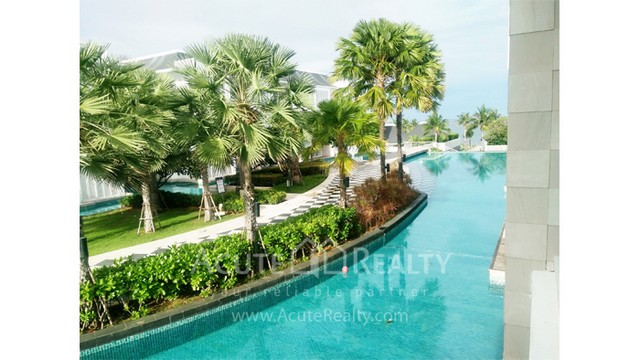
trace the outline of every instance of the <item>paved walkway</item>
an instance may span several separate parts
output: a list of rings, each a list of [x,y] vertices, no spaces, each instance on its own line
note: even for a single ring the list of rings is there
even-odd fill
[[[112,265],[114,259],[132,255],[136,259],[163,252],[171,245],[179,245],[187,243],[198,243],[212,240],[219,236],[243,231],[244,223],[244,216],[195,230],[142,244],[113,251],[89,257],[89,263],[91,267]],[[261,216],[257,218],[258,224],[262,225],[281,222],[291,217],[303,214],[309,209],[337,203],[339,198],[339,178],[337,174],[337,170],[332,168],[326,180],[316,187],[303,194],[289,194],[284,202],[274,205],[261,205],[260,210]],[[352,188],[362,183],[367,177],[379,178],[379,161],[375,161],[360,163],[352,173],[350,177],[350,186],[347,190],[349,197],[353,196]],[[408,155],[425,152],[426,148],[418,147],[407,149]],[[426,175],[421,173],[414,180],[419,182],[415,185],[421,184]],[[396,158],[389,158],[386,162],[392,162]]]

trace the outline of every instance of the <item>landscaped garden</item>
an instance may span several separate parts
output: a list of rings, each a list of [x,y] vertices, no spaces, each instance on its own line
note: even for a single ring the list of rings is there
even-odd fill
[[[259,254],[274,260],[267,265],[305,260],[312,251],[320,252],[354,238],[393,217],[418,196],[403,171],[401,147],[398,156],[398,171],[387,175],[383,133],[387,117],[394,117],[400,129],[404,109],[432,110],[444,94],[444,71],[439,51],[430,34],[409,23],[396,24],[382,19],[358,22],[350,38],[340,38],[333,76],[349,82],[350,86],[335,91],[331,98],[313,106],[310,100],[314,89],[310,77],[297,72],[292,59],[295,53],[263,37],[235,34],[187,47],[186,52],[193,60],[174,68],[188,86],[176,88],[168,77],[144,68],[140,63],[124,62],[106,55],[107,47],[91,43],[80,46],[80,169],[89,176],[133,190],[139,194],[122,200],[131,210],[85,218],[84,229],[92,250],[97,252],[146,241],[216,222],[214,201],[230,214],[244,213],[245,225],[242,233],[217,237],[213,241],[174,247],[163,253],[136,260],[130,258],[90,271],[84,258],[80,296],[80,323],[82,331],[93,331],[120,319],[141,317],[172,302],[195,296],[206,296],[260,276]],[[286,194],[278,189],[301,193],[326,180],[328,163],[299,163],[329,143],[339,150],[332,164],[338,169],[340,196],[338,207],[327,206],[277,224],[258,227],[255,203],[281,202]],[[187,174],[209,185],[209,166],[220,169],[235,165],[238,175],[226,177],[228,185],[237,185],[240,191],[216,195],[205,185],[200,196],[169,195],[159,191],[158,180],[174,173]],[[347,201],[345,179],[357,164],[349,152],[351,146],[370,158],[379,153],[380,180],[370,179],[354,189],[356,200]],[[202,223],[197,224],[192,219],[199,208],[203,210]],[[255,186],[276,188],[263,194]],[[202,262],[221,266],[200,268]],[[142,235],[131,235],[140,226]],[[297,248],[307,238],[306,248]]]

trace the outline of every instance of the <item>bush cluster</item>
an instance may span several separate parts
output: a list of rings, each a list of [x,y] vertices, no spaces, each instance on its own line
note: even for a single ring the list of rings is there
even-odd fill
[[[160,190],[160,194],[169,208],[199,207],[201,202],[202,196],[189,194],[168,192]],[[240,213],[244,211],[244,204],[238,192],[226,192],[224,193],[212,193],[212,197],[216,204],[223,204],[223,210],[229,213]],[[286,192],[271,189],[269,190],[256,190],[256,195],[257,201],[263,204],[277,204],[285,200],[286,196]],[[142,204],[142,197],[138,194],[134,194],[120,199],[120,204],[125,207],[141,208]]]
[[[261,234],[267,253],[274,255],[279,263],[291,260],[291,255],[307,254],[327,245],[337,245],[346,241],[351,238],[355,238],[361,234],[361,229],[357,221],[356,210],[352,208],[342,209],[332,206],[327,206],[319,208],[311,209],[303,215],[288,219],[283,222],[262,227]],[[300,247],[301,239],[310,239]]]
[[[255,186],[273,187],[277,185],[285,183],[287,178],[287,174],[280,170],[278,166],[272,166],[253,171],[252,174],[252,181]],[[300,169],[302,176],[326,174],[329,170],[330,164],[323,161],[314,161],[310,162],[300,163]],[[239,185],[239,175],[231,175],[225,177],[225,183],[232,185]]]
[[[206,297],[216,290],[231,288],[246,278],[250,267],[251,246],[239,233],[220,237],[211,242],[173,246],[166,251],[157,255],[134,260],[130,257],[117,261],[113,265],[96,269],[93,274],[96,283],[86,281],[80,285],[81,312],[80,323],[82,331],[96,327],[96,316],[90,305],[101,298],[109,304],[122,306],[128,316],[135,318],[148,314],[150,306],[179,297],[199,294]],[[281,223],[262,227],[261,234],[267,254],[281,262],[304,256],[304,252],[320,245],[324,245],[328,239],[334,245],[360,235],[360,229],[357,224],[355,209],[342,209],[332,206],[314,209],[303,215],[289,219]],[[301,242],[304,246],[303,251],[295,251]],[[304,242],[306,238],[312,240]]]
[[[355,200],[352,200],[352,206],[356,209],[360,225],[367,231],[373,228],[381,225],[395,216],[409,204],[419,196],[419,193],[409,185],[412,181],[406,173],[404,181],[398,179],[397,171],[393,171],[388,174],[386,182],[370,178],[365,180],[363,184],[354,187]]]
[[[256,186],[272,187],[285,182],[286,178],[284,174],[280,173],[252,173],[252,177],[251,177],[253,185]],[[225,183],[228,183],[230,185],[240,185],[238,175],[230,175],[225,177]]]

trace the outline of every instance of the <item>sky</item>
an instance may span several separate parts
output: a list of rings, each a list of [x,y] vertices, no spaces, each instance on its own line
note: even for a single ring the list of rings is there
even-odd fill
[[[103,44],[110,44],[109,51],[111,55],[132,58],[184,48],[189,45],[234,32],[265,36],[278,43],[295,51],[294,61],[300,70],[329,74],[337,57],[336,44],[340,37],[349,37],[357,21],[383,17],[395,22],[410,21],[432,34],[441,51],[446,74],[446,92],[439,113],[450,120],[463,112],[473,113],[481,104],[498,109],[501,114],[507,114],[508,46],[508,2],[503,0],[429,0],[425,1],[341,0],[308,1],[302,0],[274,0],[268,1],[246,0],[224,1],[186,0],[181,1],[153,0],[126,1],[80,0],[80,42],[92,41]],[[416,111],[409,111],[404,116],[422,121],[427,116]]]

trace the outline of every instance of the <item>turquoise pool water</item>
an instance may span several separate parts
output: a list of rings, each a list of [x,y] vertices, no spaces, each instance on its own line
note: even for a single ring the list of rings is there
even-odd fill
[[[104,201],[86,205],[80,205],[80,216],[86,216],[99,213],[115,210],[121,208],[121,206],[118,199],[112,199],[110,200]]]
[[[160,187],[160,190],[177,193],[181,193],[195,195],[202,195],[202,189],[198,188],[198,184],[189,182],[175,182],[173,183],[168,183]],[[213,186],[215,185],[215,182],[211,183],[210,181],[210,185]]]
[[[497,359],[502,357],[503,295],[489,288],[488,268],[505,215],[505,154],[474,154],[457,153],[445,155],[435,160],[426,160],[424,156],[409,160],[407,164],[417,186],[427,178],[436,182],[427,206],[403,229],[398,229],[366,246],[369,257],[348,258],[348,274],[304,276],[245,299],[168,326],[83,353],[81,358],[218,359],[234,358],[253,359],[350,359],[377,358],[412,359]],[[339,270],[342,262],[330,265],[329,270]]]

